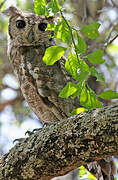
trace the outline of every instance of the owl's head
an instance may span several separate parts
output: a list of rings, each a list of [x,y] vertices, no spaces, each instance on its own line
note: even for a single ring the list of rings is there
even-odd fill
[[[24,13],[19,9],[13,6],[10,7],[4,11],[2,12],[5,14],[10,17],[9,20],[9,24],[8,31],[10,44],[11,42],[16,46],[31,46],[46,45],[50,44],[51,38],[50,40],[50,35],[54,34],[52,33],[54,32],[46,30],[47,26],[47,24],[54,20],[51,18],[47,18],[43,16],[39,16],[33,13]]]

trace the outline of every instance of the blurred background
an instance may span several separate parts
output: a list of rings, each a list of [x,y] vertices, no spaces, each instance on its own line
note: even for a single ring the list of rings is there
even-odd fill
[[[14,146],[13,140],[17,138],[25,137],[25,132],[28,130],[33,130],[34,128],[38,128],[42,126],[40,122],[35,115],[30,109],[28,105],[24,99],[20,90],[19,82],[17,80],[14,74],[10,61],[7,56],[7,37],[8,17],[6,17],[1,13],[3,10],[11,5],[15,5],[23,10],[33,12],[34,3],[33,0],[5,0],[7,1],[0,0],[0,155],[5,153]],[[110,89],[114,90],[118,92],[118,30],[118,0],[66,0],[64,4],[64,12],[67,19],[71,22],[73,26],[79,30],[83,25],[92,23],[97,20],[101,25],[99,29],[100,36],[96,39],[92,40],[86,38],[87,46],[87,54],[97,49],[104,49],[104,55],[105,63],[96,67],[98,70],[104,77],[106,81],[106,85],[97,81],[93,76],[89,77],[88,82],[89,85],[97,94],[101,92],[105,89]],[[115,100],[111,101],[102,101],[103,104],[106,105],[112,104],[118,102]],[[87,64],[91,65],[90,63]]]

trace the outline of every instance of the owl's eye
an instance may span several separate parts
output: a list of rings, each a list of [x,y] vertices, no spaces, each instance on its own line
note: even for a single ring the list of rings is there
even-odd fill
[[[45,31],[46,27],[47,29],[47,24],[45,23],[41,23],[38,25],[38,29],[42,31]]]
[[[24,20],[17,20],[16,23],[16,27],[20,29],[25,27],[26,24]]]

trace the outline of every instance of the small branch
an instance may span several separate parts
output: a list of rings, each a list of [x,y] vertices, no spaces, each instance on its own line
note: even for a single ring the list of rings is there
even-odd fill
[[[54,177],[58,176],[63,175],[81,165],[84,165],[88,163],[102,159],[106,157],[114,155],[118,155],[118,104],[110,106],[96,109],[91,111],[87,111],[78,115],[73,116],[67,119],[57,122],[51,124],[46,126],[27,138],[22,140],[17,144],[6,154],[0,159],[0,179],[8,180],[20,180],[18,179],[27,180],[38,180],[36,179],[45,180],[49,180]]]
[[[72,30],[65,17],[64,16],[62,11],[60,9],[60,12],[62,16],[62,17],[66,23],[68,27],[71,34],[72,40],[72,42],[74,46],[75,51],[77,58],[77,59],[80,65],[80,59],[76,51],[76,46],[75,41],[73,35]]]
[[[114,38],[110,40],[109,44],[110,44],[118,37],[118,33]]]
[[[111,44],[112,44],[112,42],[118,37],[118,33],[116,36],[107,43],[104,45],[106,47]]]
[[[115,0],[111,0],[112,3],[114,7],[118,8],[118,5],[113,1]]]
[[[117,34],[113,39],[109,40],[113,31],[114,29],[115,31],[115,29],[118,24],[113,25],[110,29],[110,32],[106,40],[106,44],[105,42],[104,47],[106,47],[114,41],[118,36]]]
[[[10,100],[4,103],[0,104],[0,112],[2,112],[6,106],[15,104],[19,99],[18,97],[12,100]]]
[[[1,9],[3,5],[4,5],[7,0],[4,0],[0,5],[0,9]]]

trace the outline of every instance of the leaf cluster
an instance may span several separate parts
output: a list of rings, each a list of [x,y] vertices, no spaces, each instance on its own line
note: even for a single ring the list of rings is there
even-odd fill
[[[60,4],[58,0],[50,0],[47,4],[47,0],[35,0],[35,4],[34,9],[36,13],[40,15],[44,15],[48,17],[56,15],[58,13],[60,16],[56,24],[49,23],[47,29],[48,30],[53,30],[54,32],[54,39],[58,39],[64,43],[68,44],[68,48],[66,48],[62,46],[54,46],[47,48],[47,49],[43,58],[43,60],[47,66],[53,65],[56,61],[60,60],[63,55],[64,55],[65,51],[69,50],[69,53],[67,59],[65,63],[65,67],[66,71],[70,73],[72,77],[76,82],[77,83],[67,82],[66,86],[62,89],[62,90],[59,95],[59,97],[68,99],[67,98],[71,96],[72,98],[73,99],[77,97],[82,107],[73,110],[71,114],[77,114],[84,111],[88,109],[88,110],[99,107],[103,107],[102,103],[98,99],[99,97],[106,100],[110,100],[113,99],[118,98],[118,94],[114,91],[110,90],[105,91],[98,95],[96,95],[94,91],[89,87],[87,83],[87,79],[91,76],[92,76],[96,77],[97,81],[101,81],[105,83],[104,77],[96,70],[95,65],[98,65],[104,63],[105,61],[103,57],[104,53],[103,50],[97,49],[91,53],[87,54],[87,46],[86,42],[83,37],[85,37],[89,39],[94,39],[98,37],[99,36],[99,32],[98,30],[100,26],[101,25],[97,22],[83,26],[79,31],[72,27],[70,23],[65,17],[63,12],[63,8]],[[91,66],[88,66],[87,61],[90,62]]]

